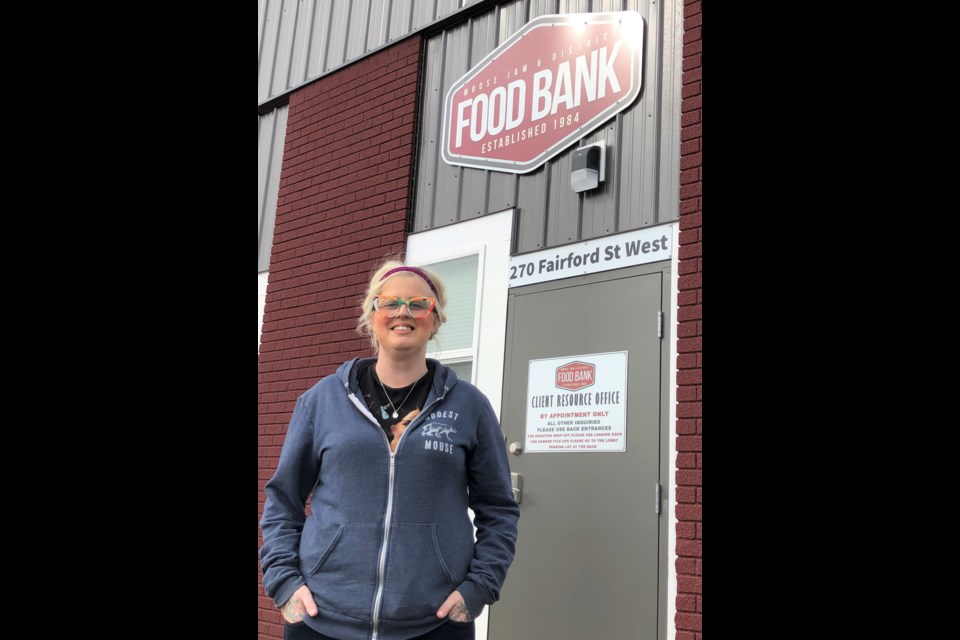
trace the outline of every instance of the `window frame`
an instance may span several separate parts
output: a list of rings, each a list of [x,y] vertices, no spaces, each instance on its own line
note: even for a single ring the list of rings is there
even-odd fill
[[[474,383],[477,371],[477,361],[483,286],[484,266],[486,247],[482,245],[471,245],[452,251],[434,255],[427,259],[418,261],[418,265],[430,269],[436,264],[467,257],[477,254],[476,279],[473,325],[470,348],[442,350],[442,342],[438,343],[439,349],[431,354],[428,348],[428,355],[444,364],[471,362],[471,378],[469,382]]]

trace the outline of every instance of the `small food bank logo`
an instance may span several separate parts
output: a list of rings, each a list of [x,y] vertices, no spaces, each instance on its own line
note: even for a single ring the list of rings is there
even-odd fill
[[[595,382],[596,366],[592,364],[580,362],[572,362],[561,366],[556,369],[556,375],[555,386],[564,389],[571,391],[576,391],[593,385]]]
[[[593,130],[599,124],[631,105],[640,93],[644,42],[644,19],[637,11],[546,15],[530,21],[452,85],[444,100],[442,158],[449,164],[516,173],[526,173],[535,169]]]

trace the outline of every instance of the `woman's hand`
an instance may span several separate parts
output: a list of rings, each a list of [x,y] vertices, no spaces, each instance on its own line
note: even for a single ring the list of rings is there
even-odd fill
[[[302,585],[281,608],[281,610],[284,620],[292,624],[296,624],[302,622],[305,613],[311,616],[317,615],[318,611],[310,590],[306,585]]]
[[[438,610],[437,613],[438,618],[444,618],[449,617],[452,621],[464,623],[471,622],[473,618],[465,603],[461,594],[455,589],[447,598]]]

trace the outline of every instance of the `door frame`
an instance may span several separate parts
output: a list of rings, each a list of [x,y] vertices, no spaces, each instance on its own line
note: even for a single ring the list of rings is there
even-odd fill
[[[657,637],[661,640],[672,640],[676,634],[674,618],[676,611],[676,573],[669,564],[671,557],[675,557],[675,501],[674,497],[676,418],[675,414],[676,354],[675,323],[678,251],[674,250],[670,259],[578,276],[514,287],[509,289],[507,308],[507,329],[514,327],[511,316],[515,311],[514,301],[518,296],[645,275],[661,273],[660,309],[663,314],[660,345],[659,382],[659,448],[657,477],[661,488],[658,528],[657,625]],[[511,388],[511,379],[518,374],[526,379],[527,371],[507,371],[504,361],[503,389]],[[670,224],[673,248],[677,237],[676,224]],[[509,350],[512,338],[508,330],[505,342]],[[655,496],[651,495],[648,504],[655,506]]]

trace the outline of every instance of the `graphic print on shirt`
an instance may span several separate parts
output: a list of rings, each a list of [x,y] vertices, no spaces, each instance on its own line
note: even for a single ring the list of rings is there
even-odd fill
[[[420,412],[419,407],[410,412],[400,421],[391,426],[391,433],[393,434],[393,438],[390,442],[390,447],[391,451],[395,452],[401,436],[409,425],[416,417]]]

